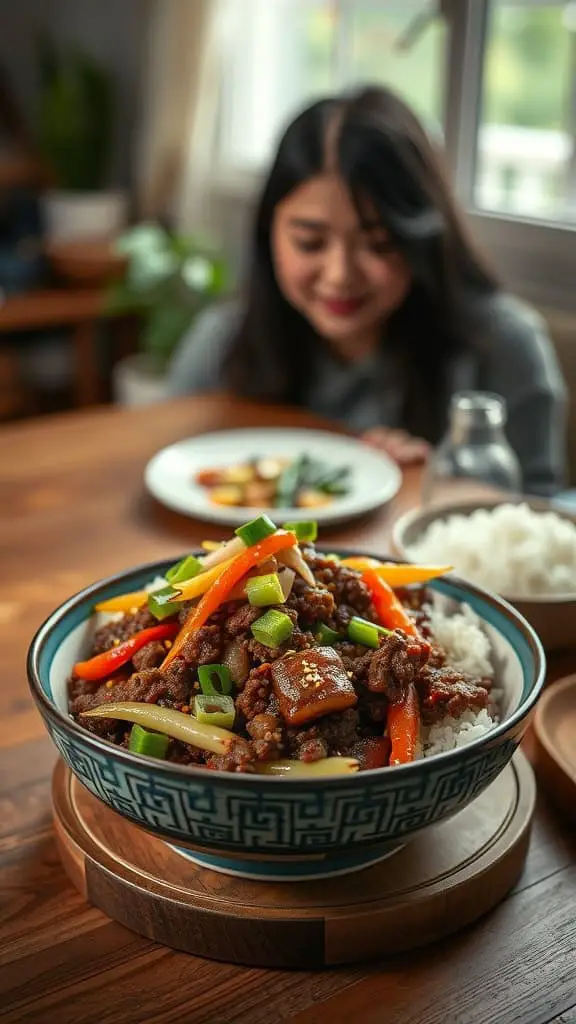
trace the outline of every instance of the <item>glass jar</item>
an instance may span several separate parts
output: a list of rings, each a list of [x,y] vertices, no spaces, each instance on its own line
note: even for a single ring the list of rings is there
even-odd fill
[[[424,504],[441,502],[455,496],[449,492],[467,489],[472,481],[481,486],[475,490],[512,492],[517,494],[521,492],[522,480],[520,464],[505,435],[506,413],[506,401],[496,394],[469,391],[456,393],[451,400],[449,428],[444,438],[431,456],[424,475],[422,500]]]

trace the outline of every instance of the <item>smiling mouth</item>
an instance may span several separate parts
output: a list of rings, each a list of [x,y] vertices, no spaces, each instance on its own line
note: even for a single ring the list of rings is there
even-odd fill
[[[365,301],[363,298],[349,299],[321,299],[322,303],[327,310],[333,315],[338,316],[348,316],[352,315],[359,310]]]

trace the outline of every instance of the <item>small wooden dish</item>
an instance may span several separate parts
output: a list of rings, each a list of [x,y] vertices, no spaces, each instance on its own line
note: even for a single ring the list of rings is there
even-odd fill
[[[534,722],[534,729],[536,740],[536,769],[541,780],[555,805],[569,817],[572,821],[576,821],[576,675],[571,675],[552,685],[541,698],[536,711]]]

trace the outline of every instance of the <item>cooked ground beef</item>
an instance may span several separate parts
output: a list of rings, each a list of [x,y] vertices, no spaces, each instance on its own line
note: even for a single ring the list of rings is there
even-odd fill
[[[205,756],[203,751],[191,746],[172,739],[169,744],[167,755],[167,760],[184,765],[195,765],[204,764]]]
[[[309,752],[312,748],[306,745],[312,740],[320,740],[326,752],[320,756],[335,756],[345,753],[358,738],[358,727],[359,717],[356,709],[351,708],[344,711],[318,719],[310,726],[297,729],[286,729],[286,741],[289,755],[303,760],[318,759],[309,757]],[[302,757],[301,751],[303,746],[306,756]]]
[[[309,763],[320,760],[328,756],[328,746],[322,738],[318,737],[313,737],[307,736],[297,749],[297,756],[299,760]]]
[[[94,655],[106,651],[115,646],[115,641],[122,642],[134,634],[142,630],[159,624],[146,607],[133,614],[126,614],[119,620],[110,622],[95,631],[92,651]]]
[[[236,708],[248,722],[257,715],[263,714],[267,710],[272,692],[272,683],[269,662],[252,670],[242,690],[236,699]]]
[[[371,657],[368,668],[367,685],[371,692],[385,694],[392,704],[402,700],[409,684],[414,682],[418,674],[426,663],[429,653],[429,645],[416,638],[407,636],[398,629],[391,634],[382,638],[380,647]]]
[[[135,669],[138,671],[143,669],[159,667],[166,656],[167,650],[161,642],[157,641],[152,641],[134,654],[132,661]]]
[[[176,662],[174,671],[170,672],[171,665],[165,673],[156,668],[146,669],[132,674],[130,678],[117,681],[110,687],[106,681],[90,694],[77,697],[71,709],[73,714],[89,710],[111,701],[118,702],[130,701],[144,703],[183,704],[188,699],[190,687]]]
[[[201,626],[184,645],[182,649],[182,657],[186,664],[192,667],[208,664],[216,664],[220,662],[222,650],[222,637],[220,627],[214,624]]]
[[[312,627],[316,622],[328,623],[335,612],[336,607],[333,594],[326,589],[312,589],[302,578],[296,577],[292,590],[287,602],[286,607],[295,611],[298,617],[298,621],[301,627]]]
[[[308,632],[303,632],[296,627],[287,641],[278,648],[269,648],[253,638],[246,641],[246,647],[251,658],[255,661],[260,663],[264,663],[276,660],[291,651],[299,651],[317,646],[314,636]]]
[[[269,713],[264,713],[255,715],[247,724],[247,731],[252,739],[251,746],[257,760],[263,761],[275,759],[282,757],[284,737],[283,738],[284,728],[280,716]]]
[[[358,711],[362,722],[368,725],[376,725],[386,722],[389,700],[384,694],[372,693],[364,686],[360,684],[356,687],[359,693]]]
[[[236,736],[229,750],[223,755],[213,754],[206,760],[206,767],[214,770],[234,772],[253,772],[255,759],[249,743],[240,736]]]
[[[244,604],[239,607],[225,620],[224,627],[225,635],[230,638],[237,637],[249,632],[251,625],[264,613],[261,608],[254,607],[249,604]]]
[[[344,606],[352,610],[352,614],[376,621],[369,590],[356,571],[351,569],[332,559],[325,558],[307,548],[304,555],[307,562],[319,583],[331,593],[339,610]]]
[[[422,703],[423,716],[427,722],[436,722],[447,714],[457,718],[467,710],[477,711],[487,707],[489,700],[488,690],[470,676],[450,667],[427,669],[417,681]]]

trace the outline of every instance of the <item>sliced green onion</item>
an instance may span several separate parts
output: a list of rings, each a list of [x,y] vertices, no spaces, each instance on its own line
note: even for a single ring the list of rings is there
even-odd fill
[[[315,638],[319,643],[326,646],[330,646],[342,639],[339,633],[326,625],[326,624],[320,622],[316,624],[313,631]]]
[[[194,701],[194,713],[198,722],[223,728],[232,729],[235,717],[235,707],[233,699],[229,696],[218,694],[211,696],[204,694],[195,696]]]
[[[277,529],[276,525],[272,522],[268,516],[262,515],[236,529],[235,533],[243,542],[248,547],[252,546],[275,533]]]
[[[285,614],[274,609],[271,609],[254,622],[251,627],[252,634],[257,641],[266,646],[274,649],[287,640],[292,633],[294,627],[291,619]]]
[[[132,752],[161,759],[165,758],[169,743],[169,737],[156,732],[149,731],[138,724],[133,724],[130,734],[128,749]]]
[[[220,664],[201,665],[198,669],[198,678],[203,694],[210,697],[214,696],[227,695],[232,692],[232,680],[230,671],[226,665]]]
[[[250,604],[256,607],[263,607],[280,604],[284,603],[285,599],[284,593],[277,573],[251,577],[246,580],[245,589],[248,600]]]
[[[310,520],[311,521],[292,522],[284,523],[282,528],[288,531],[294,533],[299,542],[308,542],[312,543],[317,539],[318,533],[318,525],[316,521]]]
[[[194,556],[189,555],[174,565],[166,572],[165,577],[169,583],[174,584],[193,578],[204,568],[202,562]]]
[[[168,586],[148,594],[148,607],[151,613],[159,620],[175,615],[182,609],[182,601],[179,601],[180,592],[171,586]]]
[[[348,624],[348,638],[354,643],[375,649],[379,648],[379,637],[385,635],[390,635],[391,631],[383,627],[358,617],[353,617]]]
[[[285,467],[277,483],[275,502],[275,507],[280,508],[287,508],[295,506],[297,493],[300,483],[301,472],[307,461],[307,456],[302,456],[294,460]]]

